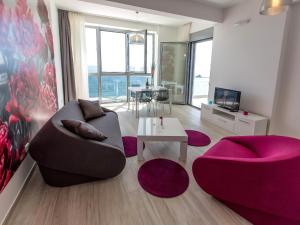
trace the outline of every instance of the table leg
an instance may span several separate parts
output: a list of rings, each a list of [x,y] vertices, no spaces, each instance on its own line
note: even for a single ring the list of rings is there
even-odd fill
[[[179,160],[183,161],[184,163],[187,159],[187,143],[186,141],[184,142],[180,142],[180,155]]]
[[[172,114],[172,99],[173,97],[172,92],[169,88],[169,104],[170,114]]]
[[[129,96],[128,101],[128,110],[130,110],[131,96]],[[131,95],[131,92],[128,93]]]
[[[143,161],[144,160],[143,153],[143,141],[138,138],[137,143],[137,147],[138,157],[138,161]]]
[[[138,109],[139,111],[138,106],[138,96],[136,92],[136,96],[135,100],[136,108],[135,106],[136,110],[136,118],[138,118]]]

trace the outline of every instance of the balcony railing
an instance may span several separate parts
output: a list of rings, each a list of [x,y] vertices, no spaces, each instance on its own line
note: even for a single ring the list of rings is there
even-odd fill
[[[101,76],[101,101],[104,102],[120,102],[127,101],[128,87],[129,86],[141,86],[141,87],[145,86],[147,80],[147,78],[149,83],[151,83],[151,76],[145,75],[133,75],[129,76],[129,85],[127,82],[127,76],[125,75],[105,75]],[[90,74],[89,77],[88,81],[89,85],[89,95],[90,99],[94,99],[99,97],[99,88],[98,79],[97,75],[94,75]]]

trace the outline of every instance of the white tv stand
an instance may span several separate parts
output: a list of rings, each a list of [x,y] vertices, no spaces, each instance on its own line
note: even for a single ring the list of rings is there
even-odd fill
[[[201,120],[207,121],[217,126],[229,131],[238,135],[266,135],[267,131],[268,119],[265,117],[251,113],[244,115],[242,111],[236,112],[232,112],[226,109],[221,108],[218,106],[213,104],[211,105],[206,104],[202,104],[201,111]]]

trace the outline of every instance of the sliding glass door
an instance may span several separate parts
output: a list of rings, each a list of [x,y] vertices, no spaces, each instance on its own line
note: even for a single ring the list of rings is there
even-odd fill
[[[134,85],[137,86],[145,86],[147,79],[151,83],[151,67],[154,60],[154,34],[147,34],[147,31],[137,31],[115,30],[97,27],[86,27],[86,40],[87,58],[89,78],[88,90],[90,99],[99,99],[103,102],[120,102],[128,100],[128,86]],[[138,41],[134,41],[136,37]]]
[[[188,44],[184,42],[167,42],[165,43],[161,43],[161,48],[160,61],[161,59],[160,68],[160,84],[163,86],[168,88],[172,90],[173,102],[180,104],[186,104],[186,86],[187,68]]]
[[[207,40],[192,43],[191,47],[192,51],[191,58],[191,80],[190,78],[191,83],[190,87],[191,89],[191,93],[190,104],[196,107],[201,108],[201,103],[207,103],[208,100],[209,84],[211,66],[212,48],[213,39],[209,39]]]

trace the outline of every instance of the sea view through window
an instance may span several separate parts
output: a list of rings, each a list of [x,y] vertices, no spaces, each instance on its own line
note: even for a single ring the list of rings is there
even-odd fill
[[[86,27],[86,43],[87,53],[88,75],[88,91],[90,99],[97,99],[100,97],[102,102],[114,102],[127,101],[128,89],[129,86],[138,86],[145,87],[147,80],[150,84],[152,77],[151,72],[154,62],[154,46],[155,34],[150,34],[146,32],[140,32],[139,35],[144,35],[145,40],[144,44],[128,43],[129,36],[133,33],[123,30],[109,30],[98,27]]]

